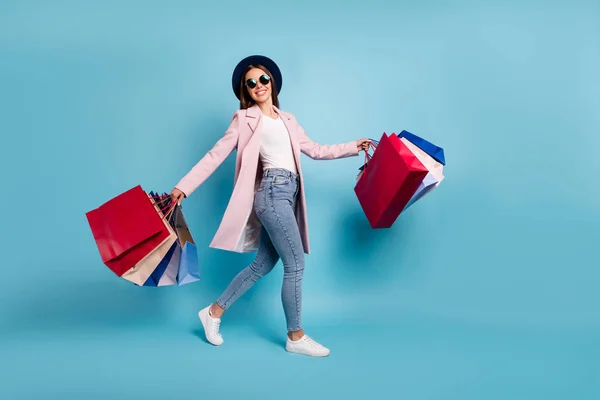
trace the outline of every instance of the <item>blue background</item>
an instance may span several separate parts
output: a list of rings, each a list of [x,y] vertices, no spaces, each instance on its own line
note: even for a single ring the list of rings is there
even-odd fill
[[[500,1],[292,2],[104,1],[4,1],[0,6],[0,121],[3,212],[0,275],[0,395],[3,399],[130,398],[289,398],[528,399],[600,399],[599,227],[600,119],[600,4],[596,1]],[[407,129],[444,147],[448,161],[442,185],[402,215],[390,230],[370,230],[352,189],[362,157],[332,161],[304,160],[312,254],[308,257],[304,283],[304,322],[307,333],[333,350],[326,360],[285,353],[285,323],[280,303],[281,263],[237,303],[223,319],[224,346],[217,348],[206,344],[196,313],[214,299],[253,257],[208,248],[233,188],[233,155],[183,205],[198,247],[202,281],[182,287],[140,288],[114,276],[101,262],[84,213],[139,183],[147,190],[168,191],[221,136],[238,105],[230,89],[230,74],[238,59],[257,52],[275,58],[284,73],[281,107],[295,114],[313,140],[332,144]]]

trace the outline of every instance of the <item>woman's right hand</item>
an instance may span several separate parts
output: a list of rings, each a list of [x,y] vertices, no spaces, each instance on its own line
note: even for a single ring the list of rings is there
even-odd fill
[[[176,188],[174,188],[170,195],[172,201],[178,203],[176,204],[181,205],[182,200],[185,198],[185,194],[180,190]]]

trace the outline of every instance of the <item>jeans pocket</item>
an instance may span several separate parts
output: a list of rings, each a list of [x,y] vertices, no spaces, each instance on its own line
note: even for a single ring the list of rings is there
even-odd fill
[[[267,197],[268,192],[267,188],[267,184],[263,182],[260,186],[256,193],[254,201],[254,210],[257,216],[259,217],[266,211],[267,207]]]
[[[275,175],[273,179],[273,185],[284,185],[290,183],[290,178],[286,176],[280,175]]]

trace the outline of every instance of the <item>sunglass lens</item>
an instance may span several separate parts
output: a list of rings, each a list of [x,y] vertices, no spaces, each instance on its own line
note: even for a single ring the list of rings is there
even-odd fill
[[[262,75],[259,79],[260,83],[264,85],[267,85],[270,81],[270,77],[267,75]]]
[[[257,83],[253,78],[246,80],[246,85],[251,89],[256,87]]]

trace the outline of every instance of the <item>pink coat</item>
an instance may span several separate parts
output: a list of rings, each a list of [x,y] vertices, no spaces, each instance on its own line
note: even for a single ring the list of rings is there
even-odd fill
[[[261,225],[254,212],[254,197],[262,176],[262,164],[259,156],[261,137],[261,125],[262,111],[256,104],[248,109],[236,111],[229,126],[224,135],[214,146],[175,186],[188,197],[209,177],[234,149],[237,149],[234,189],[219,228],[209,247],[236,252],[250,252],[258,249]],[[334,145],[319,145],[310,139],[292,114],[273,108],[280,115],[289,133],[300,181],[300,188],[295,213],[302,240],[305,253],[310,253],[303,175],[300,160],[300,151],[313,159],[321,160],[358,156],[356,141]]]

